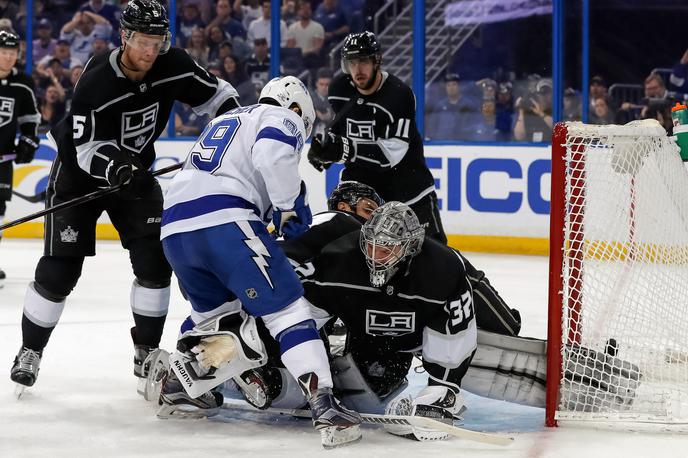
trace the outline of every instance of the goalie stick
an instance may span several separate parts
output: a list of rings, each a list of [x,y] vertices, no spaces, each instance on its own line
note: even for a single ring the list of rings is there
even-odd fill
[[[475,431],[447,424],[428,417],[371,414],[361,413],[361,416],[364,423],[376,425],[407,425],[428,428],[444,432],[453,436],[463,439],[493,445],[505,446],[513,443],[514,437]],[[242,402],[234,402],[225,400],[223,409],[278,415],[287,415],[306,418],[312,418],[310,410],[300,409],[269,408],[261,410]]]

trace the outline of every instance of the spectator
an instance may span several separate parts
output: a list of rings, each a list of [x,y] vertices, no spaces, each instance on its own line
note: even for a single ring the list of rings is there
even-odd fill
[[[271,45],[271,40],[270,31],[271,25],[270,14],[270,8],[271,4],[270,0],[262,0],[262,17],[254,20],[250,24],[248,31],[248,39],[249,43],[253,43],[257,39],[262,38],[266,38],[269,48]],[[282,20],[280,20],[280,47],[285,47],[287,40],[287,28],[286,23]]]
[[[581,106],[581,102],[580,98],[577,93],[573,88],[568,88],[564,91],[563,106],[563,121],[580,121],[582,117]]]
[[[307,68],[316,68],[322,65],[322,48],[324,43],[325,31],[322,25],[315,21],[311,20],[312,14],[312,8],[309,1],[303,1],[299,3],[298,15],[299,13],[299,21],[294,23],[288,28],[287,35],[287,47],[294,48],[300,48],[302,52],[304,64]]]
[[[315,110],[316,117],[313,128],[313,136],[324,132],[326,128],[333,118],[334,113],[328,99],[328,94],[329,86],[332,80],[332,75],[328,69],[323,68],[317,71],[315,82],[315,91],[311,90],[311,96]]]
[[[104,17],[89,11],[80,11],[75,14],[72,20],[67,23],[63,26],[59,37],[70,42],[71,51],[71,55],[82,62],[86,62],[90,57],[93,43],[97,37],[109,37],[112,33],[113,29],[109,22]]]
[[[496,98],[495,113],[496,141],[510,141],[512,138],[514,112],[513,87],[510,82],[504,82],[499,84]]]
[[[634,120],[641,119],[641,113],[644,107],[653,102],[659,102],[666,99],[668,94],[666,88],[663,78],[658,73],[652,73],[644,80],[644,97],[643,104],[638,105],[631,102],[623,102],[616,115],[615,123],[620,124],[624,124]]]
[[[39,133],[45,133],[51,129],[64,117],[65,111],[65,106],[64,102],[65,98],[65,92],[61,84],[56,80],[47,87],[43,98],[40,103],[39,109],[41,116],[41,122],[38,128]]]
[[[80,77],[83,72],[83,66],[77,65],[70,69],[69,78],[69,85],[65,87],[65,112],[69,112],[71,108],[71,104],[74,92],[74,89]]]
[[[669,78],[670,85],[677,91],[685,94],[688,93],[688,49],[686,49],[678,63],[674,66],[671,74]]]
[[[257,102],[256,90],[254,84],[248,79],[243,66],[238,58],[233,55],[231,55],[224,58],[221,70],[223,79],[231,84],[238,91],[242,105],[249,105]]]
[[[209,48],[209,60],[220,60],[219,57],[220,49],[222,45],[229,46],[233,51],[233,46],[228,37],[224,32],[220,26],[214,25],[209,25],[206,30],[207,38],[208,36],[207,44]]]
[[[206,43],[205,36],[203,29],[195,28],[192,32],[186,47],[187,53],[202,67],[206,67],[209,59],[209,49]],[[231,45],[230,47],[230,53],[231,51]]]
[[[615,118],[615,114],[612,108],[611,96],[607,95],[605,96],[595,98],[593,108],[589,118],[591,124],[603,125],[612,124]]]
[[[658,121],[667,132],[668,135],[672,135],[673,123],[671,116],[671,111],[672,101],[667,99],[658,100],[655,97],[648,105],[642,108],[640,116],[640,119],[654,119]]]
[[[608,87],[603,77],[598,75],[591,77],[589,95],[591,106],[592,107],[595,99],[607,96],[608,92]]]
[[[110,3],[107,3],[103,0],[90,0],[79,8],[79,11],[84,12],[90,12],[105,18],[110,24],[113,30],[119,30],[119,18],[121,13],[119,8],[115,5]]]
[[[229,0],[218,0],[216,7],[216,16],[212,19],[208,25],[208,30],[211,31],[214,26],[219,26],[226,36],[233,38],[238,37],[242,39],[246,39],[246,30],[241,23],[232,17],[232,7]]]
[[[207,69],[209,73],[220,79],[222,78],[222,66],[219,61],[215,60],[211,60],[208,64]]]
[[[281,10],[281,18],[284,20],[288,27],[290,26],[299,19],[298,13],[297,2],[296,0],[284,0]],[[305,0],[303,1],[309,1]]]
[[[16,19],[20,12],[18,4],[15,3],[9,0],[0,0],[0,18],[6,18],[12,21]]]
[[[35,74],[38,76],[38,86],[44,89],[51,84],[55,84],[56,79],[62,87],[68,86],[68,78],[67,69],[64,68],[61,61],[56,58],[51,58],[46,64],[44,68],[39,72],[37,67]]]
[[[37,38],[33,40],[33,49],[32,54],[34,62],[37,62],[46,56],[53,54],[57,43],[57,40],[52,37],[52,25],[50,21],[44,18],[38,21],[36,28]]]
[[[364,23],[363,12],[365,5],[365,0],[341,0],[341,7],[344,12],[351,33],[356,33],[364,31]]]
[[[270,56],[268,52],[268,46],[266,38],[259,38],[254,41],[254,51],[252,55],[246,62],[246,73],[253,84],[262,88],[267,82],[269,78],[270,62]]]
[[[546,77],[538,81],[535,86],[535,93],[530,92],[517,100],[515,104],[518,111],[518,115],[514,130],[514,138],[519,141],[538,142],[545,142],[550,141],[552,132],[553,120],[551,115],[552,109],[552,81]]]
[[[40,77],[45,77],[45,71],[52,60],[56,59],[61,65],[64,71],[78,65],[83,65],[83,62],[71,56],[71,51],[70,44],[67,40],[59,39],[58,38],[54,51],[52,55],[48,55],[44,57],[37,63],[36,72]]]
[[[91,57],[103,54],[108,52],[111,48],[111,43],[109,39],[104,36],[100,36],[96,35],[92,44]]]
[[[452,140],[465,139],[467,135],[467,123],[469,122],[468,115],[476,112],[473,106],[466,101],[462,96],[460,85],[460,78],[458,74],[450,73],[445,76],[445,92],[446,96],[439,101],[436,106],[432,107],[426,123],[427,137],[432,140]]]
[[[201,17],[199,8],[197,4],[193,2],[185,2],[182,7],[182,13],[177,24],[177,39],[180,46],[188,48],[189,41],[194,31],[198,29],[204,30],[205,24]]]
[[[346,20],[346,16],[336,0],[323,0],[316,10],[314,19],[323,26],[325,32],[324,36],[326,49],[339,42],[349,33],[350,29]]]
[[[233,9],[237,18],[241,20],[243,26],[247,29],[252,21],[261,17],[262,15],[262,11],[260,3],[260,0],[246,0],[242,2],[242,0],[235,0],[234,3]]]

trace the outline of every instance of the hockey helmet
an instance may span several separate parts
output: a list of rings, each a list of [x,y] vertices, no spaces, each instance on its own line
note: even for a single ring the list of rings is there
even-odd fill
[[[19,37],[17,33],[10,29],[2,29],[0,32],[0,48],[5,48],[18,49],[20,41]]]
[[[315,119],[315,112],[312,99],[308,90],[302,81],[293,76],[275,77],[267,83],[260,92],[258,103],[271,103],[289,109],[295,105],[299,107],[306,131],[306,139],[310,137]]]
[[[403,263],[408,262],[421,251],[426,230],[421,225],[416,215],[409,206],[400,202],[392,201],[386,203],[374,211],[371,217],[362,227],[359,240],[360,247],[366,258],[370,273],[370,283],[376,287],[381,287],[389,281]]]
[[[165,37],[160,52],[162,54],[168,51],[171,45],[171,36],[169,30],[169,20],[165,9],[162,4],[155,0],[130,0],[121,15],[120,22],[120,29],[125,31],[125,41],[129,40],[135,32],[150,35],[156,35]]]
[[[360,199],[365,198],[369,199],[374,202],[379,206],[383,205],[384,201],[373,188],[363,183],[356,181],[341,181],[331,193],[327,202],[329,210],[337,210],[337,206],[339,202],[346,202],[351,207],[354,209]]]
[[[378,69],[382,62],[381,48],[374,33],[365,30],[365,32],[350,34],[346,37],[341,52],[341,68],[344,73],[349,74],[350,72],[348,66],[347,61],[355,59],[359,59],[369,57],[373,57],[375,65]]]

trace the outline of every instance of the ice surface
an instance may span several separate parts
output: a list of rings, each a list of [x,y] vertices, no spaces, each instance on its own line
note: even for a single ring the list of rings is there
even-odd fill
[[[655,457],[686,456],[688,437],[677,435],[618,432],[566,427],[555,429],[544,428],[544,410],[468,396],[469,409],[465,416],[465,427],[514,435],[517,439],[508,447],[491,446],[454,439],[442,442],[419,443],[389,435],[377,428],[365,427],[363,440],[356,445],[330,451],[321,449],[318,435],[306,420],[247,413],[222,415],[212,420],[157,420],[154,406],[137,395],[131,360],[133,355],[129,332],[132,321],[129,303],[130,286],[133,278],[126,252],[115,242],[98,243],[98,256],[87,259],[78,285],[68,300],[61,320],[45,352],[38,383],[18,401],[13,395],[14,385],[9,379],[9,370],[21,340],[20,326],[24,294],[43,249],[39,241],[5,239],[0,246],[0,265],[8,275],[4,289],[0,289],[0,363],[5,367],[0,378],[0,457],[130,457],[271,456],[384,457],[449,456],[510,457]],[[485,255],[467,253],[473,264],[486,271],[490,280],[507,302],[520,310],[524,320],[523,335],[544,337],[546,332],[547,259],[542,257]],[[162,347],[173,349],[179,326],[189,309],[174,287],[172,301]],[[413,374],[410,384],[417,389],[424,383],[423,375]]]

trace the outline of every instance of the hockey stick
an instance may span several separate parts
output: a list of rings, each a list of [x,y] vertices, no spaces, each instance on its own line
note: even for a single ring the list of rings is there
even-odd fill
[[[0,231],[55,212],[61,210],[85,203],[116,192],[122,188],[122,185],[117,185],[115,186],[98,190],[80,197],[71,200],[26,216],[2,225],[0,225]],[[152,173],[152,176],[157,176],[171,172],[180,169],[184,163],[178,163],[173,165],[163,168]]]
[[[10,154],[6,155],[0,155],[0,163],[11,161],[15,159],[16,159],[17,155],[15,154]]]
[[[18,192],[14,190],[12,190],[12,194],[15,195],[20,198],[32,203],[44,202],[46,197],[46,192],[45,190],[35,195],[31,196],[25,195]]]
[[[428,417],[369,414],[362,413],[361,416],[364,423],[376,425],[404,425],[422,427],[440,431],[459,438],[472,441],[494,445],[505,446],[513,443],[514,439],[513,437],[474,431],[467,429],[450,425]],[[302,409],[294,409],[268,408],[263,410],[259,410],[243,402],[228,402],[226,399],[223,408],[225,409],[277,415],[287,415],[306,418],[312,418],[310,410]]]

